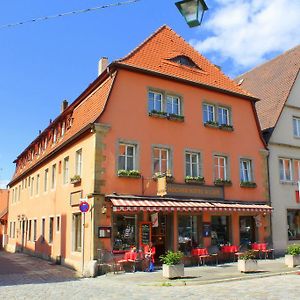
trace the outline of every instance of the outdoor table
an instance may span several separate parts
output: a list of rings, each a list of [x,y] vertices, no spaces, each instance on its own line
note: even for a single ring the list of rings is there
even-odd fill
[[[195,248],[194,250],[193,248],[191,252],[192,256],[198,256],[198,267],[201,263],[202,266],[205,262],[205,259],[211,256],[209,254],[207,248]]]

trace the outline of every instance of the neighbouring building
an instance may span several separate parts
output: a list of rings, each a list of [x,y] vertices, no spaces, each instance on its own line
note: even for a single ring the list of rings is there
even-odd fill
[[[231,243],[238,245],[242,242],[264,241],[270,237],[269,214],[272,209],[268,203],[267,151],[261,135],[255,108],[256,98],[246,92],[194,49],[170,28],[163,26],[125,57],[109,64],[106,58],[101,59],[99,66],[99,77],[68,107],[64,101],[62,112],[16,159],[16,171],[10,183],[9,223],[16,223],[9,233],[9,251],[21,250],[52,258],[79,269],[89,261],[96,258],[98,249],[112,250],[121,253],[133,246],[140,248],[151,240],[156,244],[157,256],[169,249],[179,249],[188,254],[193,246]],[[80,199],[85,199],[91,207],[83,217],[79,209]]]
[[[299,73],[300,65],[300,45],[294,48],[248,72],[242,75],[237,79],[240,83],[241,87],[249,91],[254,95],[261,99],[256,105],[258,115],[262,131],[269,150],[269,173],[271,202],[274,209],[272,216],[272,231],[274,247],[278,254],[283,254],[289,244],[297,242],[300,243],[300,209],[299,192],[300,170],[300,77]]]
[[[0,249],[4,247],[6,245],[7,239],[7,223],[8,207],[9,191],[6,189],[0,189]]]

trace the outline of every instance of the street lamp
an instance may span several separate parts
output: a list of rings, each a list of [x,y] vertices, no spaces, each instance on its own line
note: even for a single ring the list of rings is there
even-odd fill
[[[209,9],[208,8],[204,0],[185,0],[177,2],[175,4],[180,12],[184,17],[189,27],[193,27],[198,26],[201,24],[203,18],[204,12]],[[199,15],[201,15],[200,20],[199,19]]]

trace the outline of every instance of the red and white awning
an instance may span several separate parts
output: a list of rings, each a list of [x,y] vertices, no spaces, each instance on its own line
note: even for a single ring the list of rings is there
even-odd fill
[[[183,201],[172,199],[158,199],[136,198],[110,198],[113,205],[113,211],[117,212],[148,211],[152,212],[161,211],[184,211],[191,211],[189,212],[198,211],[227,211],[260,212],[272,212],[272,207],[268,205],[264,204],[233,203],[213,202],[207,202],[204,200],[201,201],[197,200],[191,200]]]

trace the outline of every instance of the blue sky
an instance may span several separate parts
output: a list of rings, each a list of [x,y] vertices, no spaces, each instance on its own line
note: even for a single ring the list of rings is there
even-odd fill
[[[300,0],[207,0],[206,2],[210,9],[204,17],[203,26],[191,29],[186,24],[174,4],[174,0],[141,0],[135,4],[105,9],[94,12],[35,23],[0,30],[0,187],[7,183],[14,171],[13,161],[17,156],[49,123],[49,119],[54,119],[59,113],[61,101],[66,98],[71,102],[97,77],[97,64],[100,57],[107,56],[111,62],[125,55],[163,24],[167,24],[214,63],[220,65],[225,73],[232,76],[238,75],[300,43],[299,27],[300,29]],[[22,21],[37,17],[118,2],[123,0],[92,0],[78,1],[56,0],[47,1],[33,0],[20,1],[14,0],[3,0],[0,4],[0,25]]]

